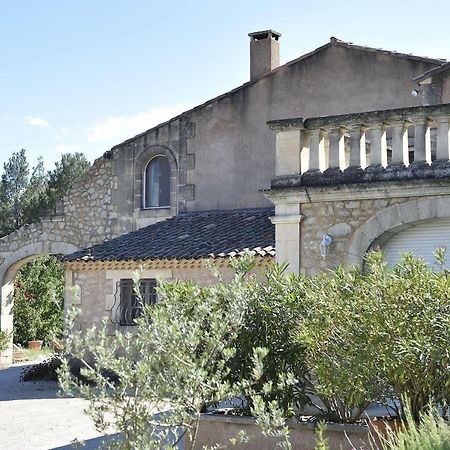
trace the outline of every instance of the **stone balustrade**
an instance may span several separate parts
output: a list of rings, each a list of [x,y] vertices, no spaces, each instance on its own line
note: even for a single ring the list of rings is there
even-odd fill
[[[277,132],[277,153],[276,176],[272,183],[273,188],[290,186],[353,183],[421,178],[450,178],[450,155],[449,136],[450,104],[406,108],[302,119],[302,118],[277,120],[268,122],[269,127]]]

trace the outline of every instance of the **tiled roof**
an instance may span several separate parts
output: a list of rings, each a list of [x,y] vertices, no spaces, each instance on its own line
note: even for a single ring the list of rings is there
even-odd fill
[[[181,214],[95,246],[74,253],[64,257],[64,261],[114,261],[137,260],[178,259],[197,259],[211,257],[221,257],[234,256],[248,250],[252,251],[261,256],[275,256],[275,231],[274,226],[268,218],[274,214],[273,208],[248,209],[200,212]]]

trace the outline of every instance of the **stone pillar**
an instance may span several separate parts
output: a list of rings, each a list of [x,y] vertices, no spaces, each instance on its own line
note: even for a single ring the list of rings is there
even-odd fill
[[[309,160],[309,136],[303,130],[297,129],[292,130],[285,130],[277,131],[276,136],[276,175],[286,175],[303,173],[308,170]]]
[[[449,143],[450,141],[449,136],[450,138],[449,117],[447,116],[441,116],[433,119],[437,122],[437,144],[436,159],[448,161],[450,158],[450,147]]]
[[[9,348],[2,352],[0,352],[0,368],[5,368],[11,366],[12,362],[13,346],[12,347],[13,318],[12,311],[14,291],[14,278],[8,277],[8,274],[0,273],[0,278],[2,281],[0,303],[0,330],[11,334],[11,340]]]
[[[342,127],[338,127],[329,130],[329,168],[337,168],[343,170],[346,168],[345,153],[345,136],[346,128]]]
[[[309,170],[314,171],[318,170],[323,172],[327,168],[327,164],[325,150],[325,131],[318,129],[309,131],[310,137],[310,159]]]
[[[299,273],[300,269],[300,222],[302,217],[300,214],[300,204],[295,204],[277,204],[275,207],[275,216],[270,218],[275,227],[275,236],[276,262],[281,264],[288,263],[287,272]]]
[[[384,167],[388,166],[387,165],[387,149],[386,132],[387,126],[383,123],[379,123],[371,125],[371,142],[370,165],[380,165]]]
[[[417,119],[413,119],[414,129],[414,163],[421,163],[425,162],[431,165],[431,150],[430,127],[428,119],[419,118]]]
[[[349,167],[360,167],[365,170],[367,164],[366,161],[366,141],[365,137],[367,128],[365,125],[358,125],[350,128],[350,160]]]
[[[408,128],[412,123],[408,121],[399,121],[397,122],[391,122],[392,132],[392,155],[391,164],[403,164],[407,167],[409,164],[408,137]]]

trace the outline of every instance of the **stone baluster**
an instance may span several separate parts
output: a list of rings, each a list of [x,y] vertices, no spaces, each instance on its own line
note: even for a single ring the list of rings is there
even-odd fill
[[[366,167],[366,140],[365,138],[366,134],[367,126],[363,125],[357,125],[350,128],[350,167],[360,167],[364,170]]]
[[[326,168],[325,140],[325,134],[323,130],[319,129],[315,129],[310,131],[310,158],[309,171],[321,171],[323,172]]]
[[[300,173],[303,173],[309,170],[310,158],[310,138],[309,133],[304,130],[301,130],[300,135]]]
[[[386,131],[389,126],[385,123],[375,123],[370,126],[371,130],[371,146],[370,161],[371,165],[387,167],[387,148]]]
[[[437,125],[437,140],[436,159],[448,161],[450,158],[450,150],[449,139],[450,135],[449,130],[449,116],[440,116],[433,118]]]
[[[425,118],[413,118],[414,130],[414,163],[421,163],[425,162],[431,165],[431,150],[430,127],[430,121]]]
[[[347,130],[345,127],[339,127],[328,130],[329,140],[329,168],[337,168],[343,170],[346,168],[345,153],[345,134]]]
[[[408,136],[408,128],[412,123],[409,121],[396,121],[390,123],[392,130],[392,155],[391,164],[395,164],[398,165],[402,164],[408,167],[409,163]]]

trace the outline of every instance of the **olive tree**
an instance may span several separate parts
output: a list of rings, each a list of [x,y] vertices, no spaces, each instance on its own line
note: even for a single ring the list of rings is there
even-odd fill
[[[192,449],[195,445],[200,415],[207,407],[244,394],[252,398],[252,411],[266,435],[279,436],[280,444],[289,449],[284,417],[276,402],[267,403],[262,401],[261,392],[253,388],[264,372],[263,360],[268,351],[261,348],[252,349],[253,368],[249,378],[233,383],[229,381],[230,363],[236,352],[235,342],[249,305],[257,291],[254,277],[247,275],[253,264],[249,256],[233,262],[236,273],[229,285],[219,279],[216,284],[201,288],[191,282],[159,282],[159,300],[156,305],[144,308],[142,316],[137,320],[136,333],[117,333],[109,335],[106,323],[99,329],[92,328],[86,333],[71,331],[66,338],[66,350],[70,356],[80,358],[82,362],[81,374],[84,382],[78,383],[71,374],[69,358],[63,362],[60,377],[61,385],[66,392],[76,392],[90,400],[89,414],[93,419],[98,430],[104,431],[112,427],[120,432],[120,438],[107,444],[112,448],[134,449],[173,448],[183,438]],[[283,375],[278,378],[278,389],[295,383],[291,376]],[[135,290],[139,294],[139,276],[135,275]],[[232,443],[249,438],[239,434]],[[262,388],[268,393],[273,386],[266,383]]]

